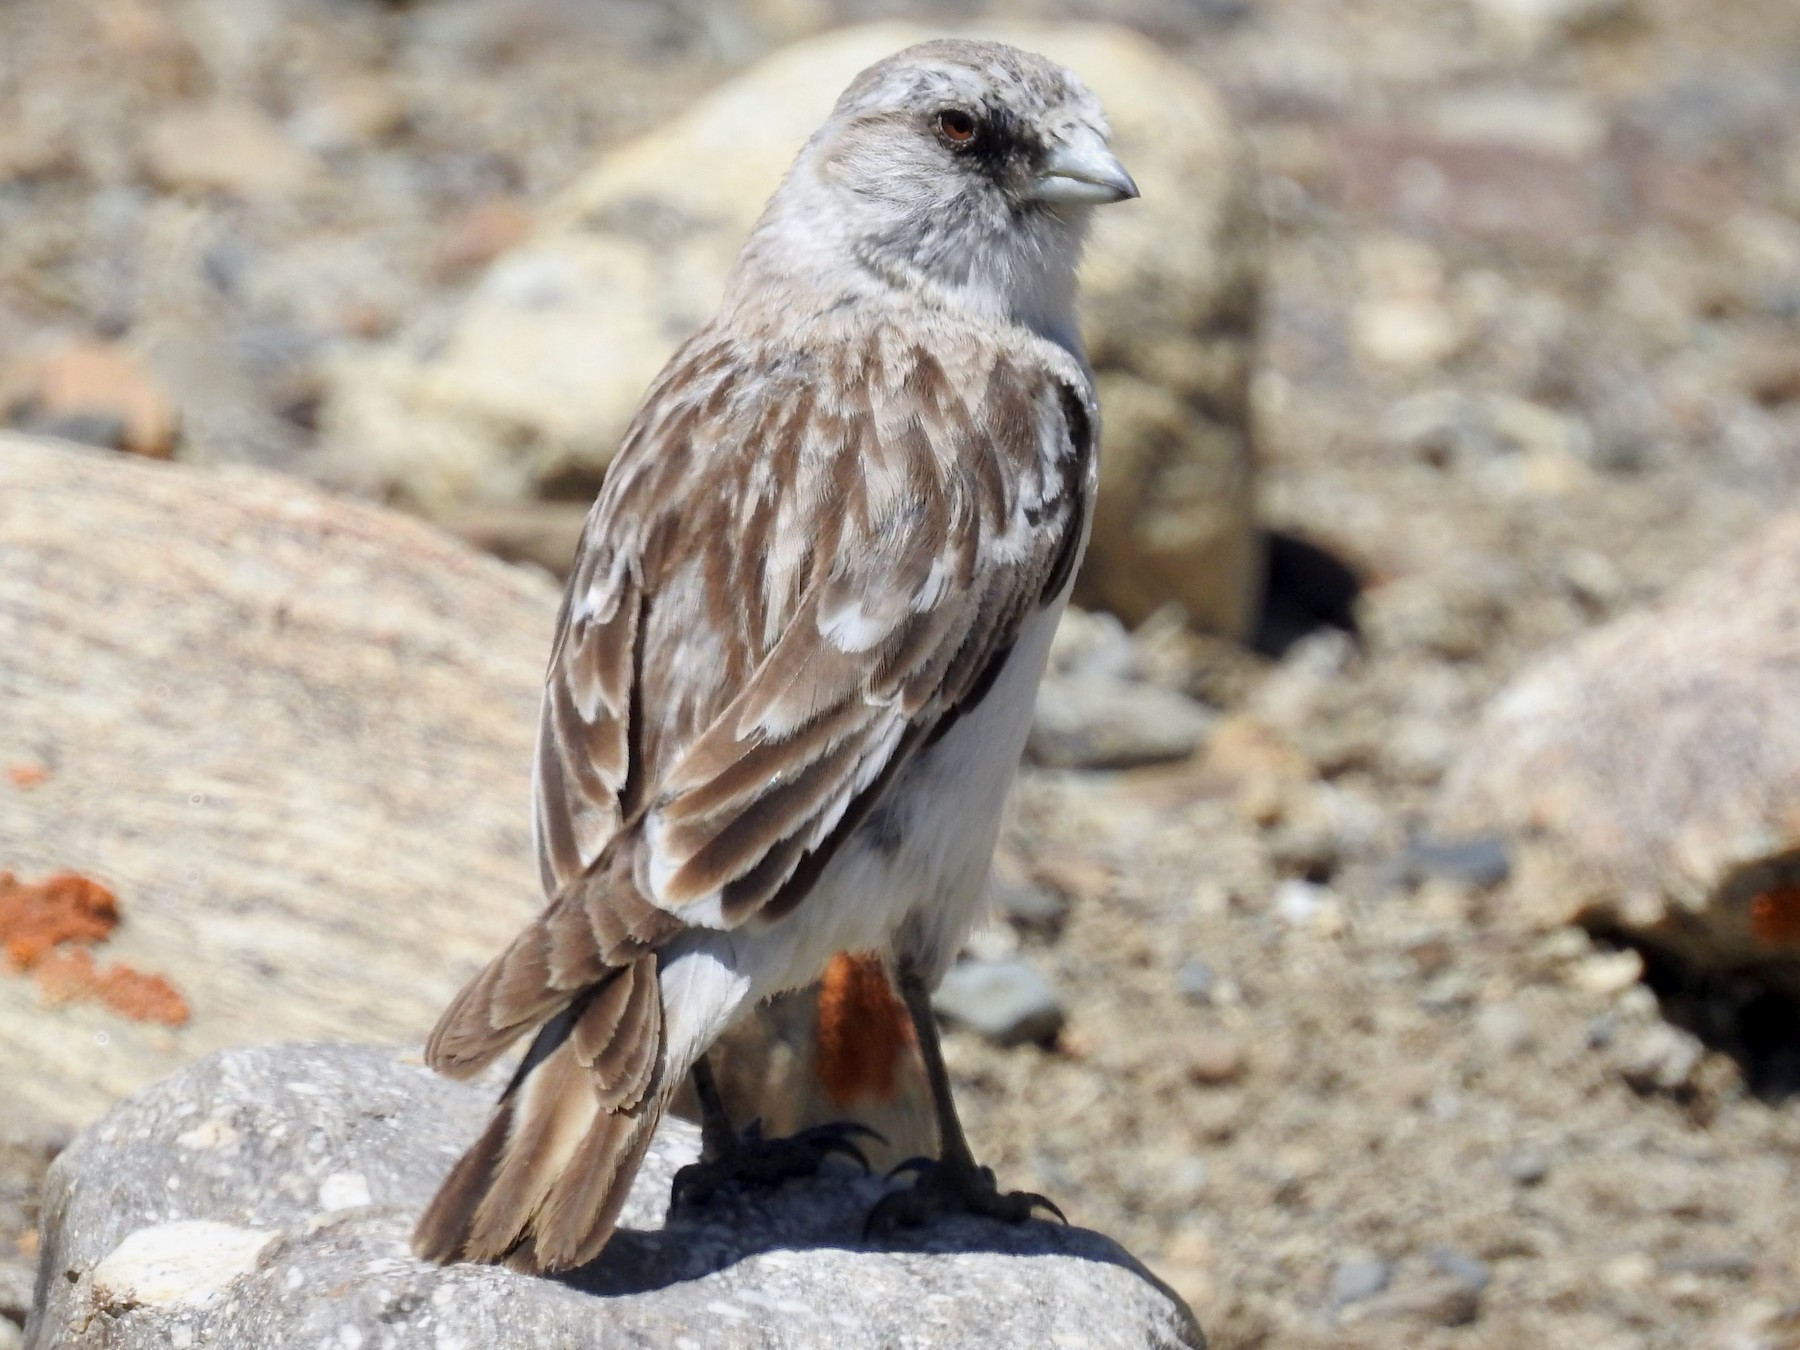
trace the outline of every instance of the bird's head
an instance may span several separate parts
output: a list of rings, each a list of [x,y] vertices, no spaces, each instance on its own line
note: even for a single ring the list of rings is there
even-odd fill
[[[1044,58],[997,42],[942,39],[908,48],[861,73],[841,96],[829,120],[810,141],[774,199],[759,234],[776,234],[783,259],[802,268],[859,270],[874,282],[1047,330],[1066,324],[1089,209],[1138,196],[1137,187],[1108,146],[1108,128],[1098,102],[1073,74]]]

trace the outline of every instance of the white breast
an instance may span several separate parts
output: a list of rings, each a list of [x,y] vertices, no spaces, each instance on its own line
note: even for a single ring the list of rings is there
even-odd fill
[[[880,807],[847,842],[794,914],[754,933],[741,933],[737,944],[758,998],[811,982],[837,951],[894,951],[934,980],[948,965],[982,913],[987,877],[1005,801],[1031,721],[1036,693],[1062,606],[1059,602],[1029,620],[998,678],[979,704],[909,766],[892,786]]]

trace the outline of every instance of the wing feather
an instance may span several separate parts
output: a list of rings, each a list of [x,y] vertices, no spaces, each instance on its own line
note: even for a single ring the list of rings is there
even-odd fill
[[[767,908],[771,917],[797,905],[824,861],[912,754],[985,694],[1028,618],[1061,593],[1085,533],[1093,450],[1091,394],[1076,370],[1006,355],[985,339],[960,343],[953,361],[918,347],[847,353],[833,362],[787,360],[785,379],[737,370],[703,334],[683,358],[692,376],[667,380],[653,395],[595,508],[551,663],[538,754],[537,835],[547,885],[564,886],[629,835],[636,895],[684,922],[730,927]],[[616,939],[603,912],[586,920]]]

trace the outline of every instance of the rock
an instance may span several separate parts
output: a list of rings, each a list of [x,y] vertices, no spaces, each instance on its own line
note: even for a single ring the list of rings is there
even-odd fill
[[[113,342],[75,340],[0,377],[0,412],[10,424],[35,432],[156,458],[167,458],[173,452],[181,421],[173,402],[133,352]]]
[[[726,274],[749,229],[796,152],[855,72],[936,30],[887,23],[838,31],[779,52],[649,136],[611,151],[543,211],[532,237],[500,256],[444,330],[432,322],[390,347],[350,352],[339,362],[321,422],[332,450],[325,460],[333,480],[392,496],[434,515],[535,494],[544,483],[596,483],[640,398],[676,344],[713,314]],[[1082,321],[1106,413],[1101,498],[1079,597],[1137,620],[1173,599],[1197,625],[1232,636],[1246,632],[1260,585],[1260,543],[1251,522],[1252,464],[1246,396],[1260,271],[1260,220],[1250,163],[1219,97],[1190,71],[1140,36],[1110,26],[1011,26],[990,32],[1077,68],[1107,105],[1120,153],[1144,191],[1142,201],[1097,222],[1083,275]]]
[[[213,190],[248,197],[287,195],[307,188],[319,171],[313,158],[287,138],[280,128],[254,105],[224,102],[208,105],[173,108],[156,116],[145,130],[142,151],[146,172],[158,186],[171,190]]]
[[[1007,1047],[1051,1040],[1062,1029],[1066,1016],[1062,1000],[1053,986],[1031,966],[1019,960],[989,962],[965,960],[952,967],[933,996],[934,1007],[948,1022],[968,1028],[997,1045]]]
[[[1185,759],[1195,753],[1219,715],[1179,693],[1102,674],[1082,675],[1047,675],[1042,683],[1026,748],[1026,759],[1048,768],[1117,769]]]
[[[1432,878],[1439,878],[1485,889],[1503,884],[1511,874],[1511,858],[1507,840],[1497,833],[1459,838],[1422,837],[1411,840],[1390,867],[1391,884],[1417,886]]]
[[[876,1245],[861,1240],[861,1220],[884,1183],[844,1167],[771,1191],[726,1196],[705,1209],[665,1214],[673,1169],[697,1156],[697,1131],[673,1119],[659,1133],[627,1204],[619,1235],[599,1260],[559,1281],[483,1266],[436,1267],[414,1260],[407,1247],[411,1225],[450,1161],[481,1127],[491,1092],[445,1081],[381,1048],[357,1046],[289,1046],[224,1052],[130,1099],[82,1135],[52,1167],[46,1194],[41,1299],[27,1333],[42,1348],[80,1343],[98,1317],[114,1350],[173,1345],[440,1347],[454,1345],[681,1345],[798,1347],[918,1343],[936,1346],[1049,1345],[1200,1347],[1204,1341],[1187,1308],[1112,1241],[1092,1232],[1041,1221],[1014,1226],[969,1218],[943,1220]]]
[[[1188,1075],[1193,1082],[1206,1086],[1214,1086],[1234,1081],[1242,1075],[1246,1062],[1246,1050],[1240,1038],[1226,1034],[1203,1032],[1185,1038],[1183,1047]]]
[[[1341,1307],[1368,1299],[1387,1289],[1392,1276],[1391,1263],[1371,1255],[1360,1255],[1342,1258],[1333,1269],[1328,1290],[1329,1301],[1335,1307]]]
[[[1665,1023],[1659,1022],[1637,1031],[1630,1040],[1614,1050],[1621,1076],[1634,1091],[1647,1095],[1655,1093],[1679,1093],[1691,1087],[1706,1051],[1695,1036]]]
[[[1548,1177],[1550,1169],[1549,1161],[1542,1151],[1531,1148],[1523,1148],[1507,1156],[1502,1163],[1502,1170],[1514,1184],[1523,1188],[1529,1188],[1540,1184]]]
[[[123,1095],[214,1049],[280,1036],[421,1038],[456,988],[536,910],[540,897],[529,837],[529,773],[541,676],[558,597],[541,577],[502,565],[409,518],[325,496],[290,480],[246,468],[204,472],[0,434],[0,765],[46,765],[48,773],[27,791],[0,782],[0,868],[29,881],[70,870],[102,881],[118,902],[107,958],[164,977],[188,1004],[190,1019],[176,1029],[131,1019],[90,1002],[46,1008],[30,980],[0,976],[0,1073],[10,1104],[65,1124],[83,1124]]]
[[[1508,832],[1519,864],[1512,896],[1546,926],[1578,921],[1624,933],[1706,971],[1745,970],[1791,994],[1800,993],[1800,587],[1800,514],[1789,513],[1734,555],[1695,577],[1655,608],[1617,620],[1531,666],[1492,702],[1446,782],[1434,815],[1440,832]]]
[[[1207,1004],[1212,1001],[1218,988],[1218,976],[1210,964],[1197,958],[1190,958],[1182,963],[1176,974],[1177,986],[1184,997],[1194,1003]]]

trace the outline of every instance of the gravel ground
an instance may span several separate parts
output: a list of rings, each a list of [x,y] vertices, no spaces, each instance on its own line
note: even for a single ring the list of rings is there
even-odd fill
[[[1363,0],[1139,0],[1110,8],[1045,1],[995,10],[1121,15],[1181,51],[1225,89],[1265,163],[1274,243],[1257,398],[1268,522],[1328,549],[1364,574],[1360,642],[1320,633],[1273,660],[1146,636],[1161,681],[1204,696],[1224,711],[1195,763],[1111,773],[1028,772],[1007,846],[1039,886],[1068,898],[1066,918],[986,934],[982,956],[1022,955],[1062,992],[1069,1019],[1052,1046],[999,1049],[960,1031],[948,1041],[973,1139],[1012,1183],[1049,1191],[1077,1221],[1116,1234],[1189,1296],[1217,1346],[1800,1346],[1800,1100],[1667,1022],[1634,954],[1521,923],[1492,847],[1442,856],[1414,838],[1462,735],[1485,700],[1532,655],[1661,593],[1764,521],[1800,481],[1800,9],[1779,0]],[[0,7],[0,368],[71,336],[127,338],[184,416],[184,456],[249,458],[305,472],[324,357],[451,304],[469,278],[598,147],[648,126],[778,38],[882,6],[768,1],[747,7],[483,0],[381,6],[342,0],[94,0],[92,4]],[[249,152],[196,167],[191,126],[168,120],[191,102],[220,112]],[[19,1228],[31,1210],[24,1182],[0,1191],[0,1222]]]

